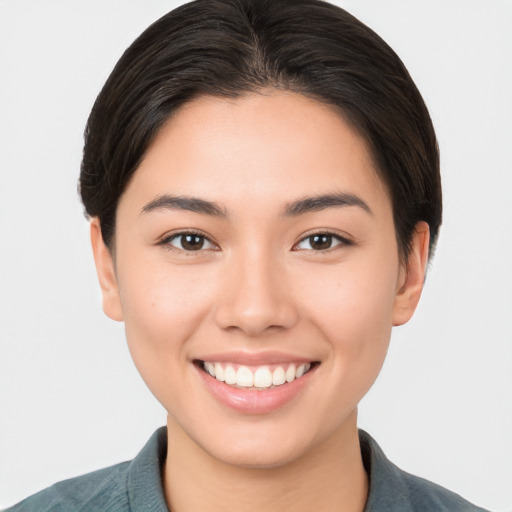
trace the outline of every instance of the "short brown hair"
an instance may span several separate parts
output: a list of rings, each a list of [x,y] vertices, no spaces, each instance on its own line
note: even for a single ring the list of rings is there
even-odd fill
[[[115,218],[118,201],[158,131],[180,106],[201,94],[231,98],[271,87],[297,92],[333,106],[367,142],[379,172],[390,193],[400,255],[406,259],[416,223],[425,220],[430,228],[432,249],[436,241],[442,215],[442,199],[438,147],[430,116],[419,92],[399,57],[378,35],[343,9],[319,0],[197,0],[176,8],[151,25],[124,53],[97,98],[87,124],[79,187],[86,214],[99,217],[104,241],[110,248],[115,231]]]

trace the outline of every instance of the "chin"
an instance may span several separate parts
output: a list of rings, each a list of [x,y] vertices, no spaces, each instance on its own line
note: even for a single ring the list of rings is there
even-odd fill
[[[304,454],[304,446],[295,446],[291,444],[286,446],[278,446],[275,444],[268,445],[267,443],[254,442],[252,443],[241,443],[243,446],[231,446],[227,449],[224,445],[217,451],[209,453],[214,457],[221,462],[227,465],[239,468],[252,469],[273,469],[285,466],[292,463]]]
[[[324,436],[320,437],[317,429],[303,429],[297,428],[297,421],[288,426],[275,422],[261,423],[248,426],[239,424],[235,427],[227,429],[223,434],[211,435],[196,443],[213,458],[227,465],[240,468],[255,469],[274,469],[290,464],[306,455],[321,443]],[[304,422],[303,427],[311,426]]]

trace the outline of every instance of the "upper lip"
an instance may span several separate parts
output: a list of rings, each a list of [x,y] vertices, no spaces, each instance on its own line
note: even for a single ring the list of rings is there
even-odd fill
[[[228,351],[216,353],[211,353],[196,357],[195,360],[207,362],[234,363],[249,366],[258,366],[266,364],[304,363],[309,363],[315,361],[315,359],[279,351],[267,351],[258,352],[238,351]]]

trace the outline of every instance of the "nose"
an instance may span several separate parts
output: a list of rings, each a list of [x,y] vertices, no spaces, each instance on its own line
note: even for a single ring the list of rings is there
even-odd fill
[[[251,337],[256,337],[268,331],[279,329],[288,329],[294,326],[298,320],[298,312],[284,277],[286,273],[270,256],[258,253],[250,257],[242,257],[236,262],[232,260],[225,274],[224,283],[220,290],[218,302],[215,312],[215,321],[222,329],[240,331]]]

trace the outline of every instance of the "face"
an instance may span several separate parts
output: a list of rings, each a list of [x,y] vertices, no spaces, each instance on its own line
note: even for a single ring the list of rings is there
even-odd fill
[[[128,344],[136,366],[149,387],[169,413],[169,421],[197,446],[218,460],[239,466],[270,467],[288,463],[355,426],[356,405],[373,383],[384,361],[393,324],[406,322],[419,299],[428,243],[428,228],[418,225],[407,269],[399,260],[390,198],[376,171],[364,142],[334,111],[320,103],[293,93],[252,94],[233,100],[203,97],[186,104],[160,131],[118,204],[114,259],[101,243],[97,219],[92,222],[92,238],[107,315],[125,322]]]

